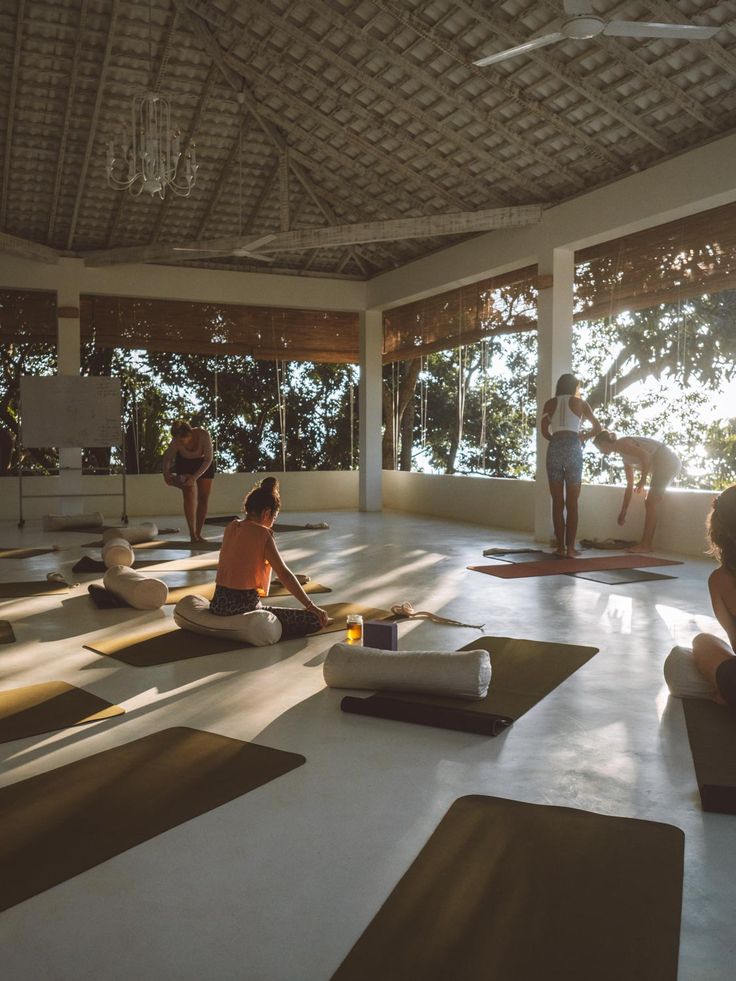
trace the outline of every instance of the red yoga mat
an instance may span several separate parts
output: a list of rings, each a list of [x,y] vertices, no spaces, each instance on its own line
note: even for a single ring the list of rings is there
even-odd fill
[[[625,555],[605,556],[589,558],[557,558],[520,564],[487,565],[469,566],[470,570],[505,579],[510,579],[564,574],[589,571],[601,571],[615,569],[628,569],[679,564],[684,564],[677,560],[659,558],[641,554],[629,554]]]

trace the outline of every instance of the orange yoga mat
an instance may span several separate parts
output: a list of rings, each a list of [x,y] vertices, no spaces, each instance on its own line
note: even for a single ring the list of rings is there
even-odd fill
[[[590,571],[599,571],[615,569],[631,569],[682,564],[679,560],[667,559],[641,554],[628,554],[626,555],[603,556],[590,558],[556,558],[520,564],[479,565],[467,566],[468,569],[499,578],[508,579],[566,574]]]

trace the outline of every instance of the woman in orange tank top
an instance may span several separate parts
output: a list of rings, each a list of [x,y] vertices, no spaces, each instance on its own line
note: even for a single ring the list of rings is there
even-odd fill
[[[278,484],[276,478],[266,478],[247,495],[244,503],[246,519],[236,519],[225,528],[218,564],[215,592],[209,610],[216,615],[227,616],[263,609],[274,614],[282,624],[282,639],[304,636],[315,632],[329,623],[329,614],[311,601],[280,555],[271,530],[281,506]],[[265,606],[261,603],[261,599],[268,596],[272,570],[292,595],[303,604],[304,610]]]

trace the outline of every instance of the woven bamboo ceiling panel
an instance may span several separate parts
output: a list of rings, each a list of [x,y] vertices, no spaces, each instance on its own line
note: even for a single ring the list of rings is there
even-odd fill
[[[4,0],[0,5],[0,162],[0,231],[74,255],[116,248],[198,242],[519,205],[556,203],[732,131],[736,122],[736,4],[704,0],[590,0],[595,13],[603,17],[718,27],[713,39],[701,41],[604,37],[563,41],[481,69],[472,62],[546,30],[561,16],[560,0],[150,0]],[[194,140],[201,169],[190,197],[134,197],[106,186],[106,147],[129,114],[131,98],[152,90],[166,96],[185,147]],[[197,254],[196,265],[366,279],[459,240],[440,233],[428,237],[278,252],[270,265],[245,257]]]

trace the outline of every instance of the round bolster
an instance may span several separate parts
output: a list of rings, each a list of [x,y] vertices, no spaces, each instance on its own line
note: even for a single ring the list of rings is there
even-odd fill
[[[197,595],[186,595],[176,605],[173,612],[174,619],[180,628],[203,635],[219,637],[255,646],[266,646],[276,643],[281,639],[282,625],[275,615],[265,610],[257,610],[231,616],[218,616],[210,612],[208,601]]]
[[[133,550],[131,546],[126,540],[119,538],[112,538],[104,543],[102,549],[102,559],[107,569],[117,566],[124,566],[129,567],[133,565],[135,558]]]
[[[329,687],[380,690],[391,690],[435,694],[468,699],[479,699],[486,696],[491,678],[490,656],[486,650],[451,652],[441,651],[386,651],[338,642],[330,648],[323,666],[324,680]]]
[[[138,544],[154,540],[158,534],[158,529],[155,523],[149,522],[145,522],[140,525],[128,527],[109,528],[104,531],[102,537],[103,543],[112,539],[121,538],[131,544]]]
[[[102,514],[98,512],[69,515],[49,514],[44,516],[42,524],[45,531],[56,531],[70,529],[98,528],[105,522]]]
[[[108,569],[103,578],[103,584],[106,589],[136,609],[146,610],[159,609],[165,604],[168,597],[168,587],[163,581],[147,577],[132,569],[122,566],[115,566]]]
[[[713,694],[712,688],[698,670],[694,659],[692,650],[678,645],[672,648],[664,663],[664,677],[669,690],[672,695],[683,698],[711,698]]]

